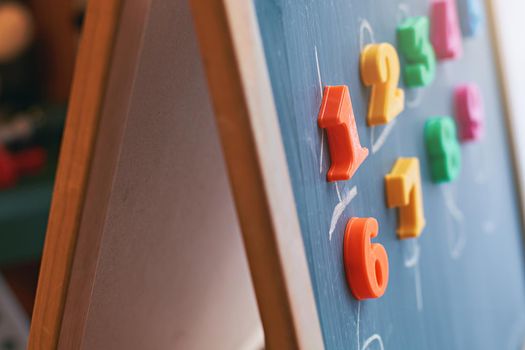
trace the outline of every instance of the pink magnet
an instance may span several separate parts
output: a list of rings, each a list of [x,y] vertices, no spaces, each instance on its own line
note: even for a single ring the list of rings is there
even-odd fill
[[[441,60],[452,59],[456,59],[460,57],[462,53],[462,45],[461,32],[458,17],[456,0],[432,0],[431,7],[431,41],[434,47],[436,57]]]
[[[464,84],[455,88],[455,101],[456,117],[459,128],[459,136],[462,142],[479,140],[482,136],[484,131],[484,114],[481,94],[479,88],[474,84]]]

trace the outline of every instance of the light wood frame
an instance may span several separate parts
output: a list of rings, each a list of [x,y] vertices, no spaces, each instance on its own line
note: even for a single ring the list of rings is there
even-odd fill
[[[192,4],[200,38],[226,157],[261,315],[265,329],[266,347],[280,349],[310,348],[319,349],[323,347],[322,338],[282,144],[268,76],[253,7],[250,2],[197,1]],[[124,117],[129,101],[134,69],[140,48],[140,41],[150,1],[123,3],[119,0],[90,0],[78,59],[50,217],[30,338],[29,349],[81,348],[100,247],[103,220],[120,142],[119,138],[125,123]],[[250,30],[242,38],[227,29],[230,19],[241,20],[236,26],[246,25]],[[226,94],[220,94],[221,89],[213,89],[223,84],[231,86]],[[231,123],[239,127],[228,130],[224,125]],[[234,11],[228,19],[226,9]],[[124,12],[134,6],[135,11]],[[111,114],[113,118],[101,116]]]
[[[191,0],[191,4],[212,99],[242,232],[265,334],[266,348],[271,349],[323,349],[323,342],[300,229],[268,72],[254,7],[252,1],[218,0]]]
[[[86,21],[77,60],[69,107],[55,184],[40,272],[39,281],[33,314],[28,348],[32,350],[57,348],[66,296],[84,201],[102,103],[104,97],[111,55],[120,12],[120,0],[91,0],[88,5]]]
[[[513,164],[513,168],[517,191],[521,222],[522,232],[525,238],[525,198],[524,175],[521,169],[520,165],[522,161],[518,147],[515,130],[517,124],[516,120],[521,117],[517,111],[512,110],[510,102],[509,81],[510,72],[506,71],[503,65],[502,55],[504,54],[504,49],[501,45],[499,39],[501,34],[498,27],[495,14],[496,0],[487,0],[487,20],[489,27],[490,35],[495,52],[494,56],[497,68],[499,86],[501,93],[502,104],[506,125],[506,132],[508,139],[508,144],[511,151],[511,157]],[[525,248],[525,240],[524,242],[524,250]]]

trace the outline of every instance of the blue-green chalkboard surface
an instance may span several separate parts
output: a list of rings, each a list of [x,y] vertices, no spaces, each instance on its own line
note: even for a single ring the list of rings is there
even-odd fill
[[[396,45],[396,27],[404,18],[430,14],[429,0],[257,0],[255,3],[290,173],[325,345],[329,349],[521,349],[525,335],[525,279],[523,259],[522,229],[510,147],[495,63],[494,50],[488,28],[483,28],[475,37],[462,40],[464,51],[460,59],[438,63],[436,79],[429,87],[406,91],[406,109],[392,123],[372,129],[366,125],[369,90],[360,81],[359,60],[361,49],[368,43],[388,42]],[[432,183],[425,148],[423,130],[425,121],[432,116],[453,115],[453,87],[464,82],[478,83],[483,97],[486,117],[485,136],[481,141],[461,145],[463,170],[455,182],[439,185]],[[316,125],[324,85],[349,85],[361,144],[371,152],[351,180],[331,184],[325,180],[330,161],[326,136]],[[355,216],[377,218],[380,227],[377,241],[385,247],[389,256],[390,280],[386,294],[379,299],[357,302],[347,287],[342,256],[344,230],[348,219]],[[396,238],[397,210],[386,208],[384,178],[398,157],[416,157],[420,158],[426,226],[420,238],[400,241]]]

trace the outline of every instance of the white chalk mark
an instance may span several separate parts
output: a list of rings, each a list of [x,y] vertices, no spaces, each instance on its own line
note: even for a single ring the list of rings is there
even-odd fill
[[[350,203],[357,195],[357,188],[358,187],[354,186],[335,207],[333,211],[330,227],[329,234],[329,240],[331,240],[333,232],[334,232],[338,221],[345,209]]]
[[[456,260],[460,258],[465,247],[466,243],[466,238],[464,234],[463,233],[459,233],[457,239],[456,237],[455,241],[453,236],[449,235],[449,244],[451,257]]]
[[[422,311],[423,307],[423,300],[421,283],[421,279],[419,263],[421,251],[418,241],[415,239],[410,239],[403,247],[411,246],[411,248],[407,251],[411,254],[404,254],[404,266],[407,268],[414,268],[414,278],[416,293],[416,304],[418,311]]]
[[[316,63],[317,75],[319,87],[320,99],[324,98],[323,97],[323,91],[321,75],[320,71],[320,67],[317,48],[318,47],[314,46],[315,57]],[[319,168],[321,173],[323,172],[323,168],[324,146],[324,130],[321,129],[321,138],[320,153],[319,160],[320,164]]]
[[[488,161],[490,157],[487,157],[487,152],[480,150],[474,153],[473,157],[472,157],[474,165],[473,169],[478,169],[474,177],[474,183],[478,185],[483,185],[487,182],[489,177],[487,174],[489,167]]]
[[[449,212],[455,220],[459,221],[463,221],[464,216],[460,209],[458,207],[455,201],[453,194],[449,189],[449,187],[443,187],[443,193],[445,197],[445,201],[447,208]]]
[[[416,239],[412,239],[408,241],[412,244],[412,248],[411,255],[407,256],[405,254],[404,266],[408,268],[413,268],[418,264],[420,256],[420,247]]]
[[[425,90],[421,88],[415,88],[411,89],[407,89],[405,93],[406,93],[406,106],[411,109],[416,108],[420,105],[423,99],[424,93]]]
[[[315,54],[317,73],[319,87],[320,95],[321,99],[323,95],[323,88],[322,81],[321,77],[319,60],[318,55],[317,47],[315,45],[314,48]]]
[[[374,34],[371,24],[365,19],[361,19],[360,22],[360,50],[362,51],[367,44],[376,42],[375,41]],[[366,36],[368,36],[368,40],[366,40]]]
[[[360,320],[361,306],[361,302],[358,302],[357,307],[357,328],[356,332],[357,344],[357,349],[364,350],[368,350],[370,346],[374,341],[378,343],[380,350],[384,350],[384,345],[380,335],[378,334],[374,334],[364,341],[362,348],[360,345]]]
[[[342,202],[342,199],[338,184],[336,181],[335,184],[336,191],[338,198],[339,202]]]
[[[396,125],[397,119],[392,120],[392,121],[382,128],[381,132],[379,136],[376,141],[376,139],[375,135],[377,127],[371,127],[370,129],[371,136],[370,134],[372,154],[376,153],[382,148],[394,126]]]
[[[356,330],[357,336],[357,349],[361,348],[360,347],[360,316],[361,302],[358,301],[357,312],[357,332]]]
[[[409,5],[404,3],[400,3],[398,6],[397,17],[398,23],[400,23],[402,22],[409,17],[410,17],[410,9]]]
[[[487,181],[487,177],[484,172],[483,169],[481,169],[475,174],[474,179],[474,183],[478,185],[484,185]]]
[[[321,137],[320,144],[321,142],[320,152],[320,156],[319,157],[320,161],[319,169],[321,175],[323,171],[323,166],[324,148],[324,131],[325,130],[321,129]]]
[[[380,350],[384,350],[384,345],[381,338],[378,334],[375,334],[370,337],[363,343],[363,348],[362,346],[361,350],[365,350],[369,349],[369,346],[375,341],[379,344]]]
[[[420,268],[419,264],[416,264],[415,269],[415,276],[416,296],[416,303],[418,311],[421,312],[423,309],[423,299],[421,281],[421,275]]]
[[[451,257],[454,259],[458,259],[461,256],[466,244],[466,233],[463,228],[464,215],[458,207],[455,201],[453,194],[449,189],[449,187],[443,187],[442,191],[444,198],[446,207],[455,224],[453,229],[447,229],[448,240]]]

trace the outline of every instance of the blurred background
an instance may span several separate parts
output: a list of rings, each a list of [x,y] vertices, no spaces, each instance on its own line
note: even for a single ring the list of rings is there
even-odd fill
[[[0,0],[0,350],[25,349],[37,283],[40,257],[43,245],[59,149],[77,48],[85,9],[85,0]]]

